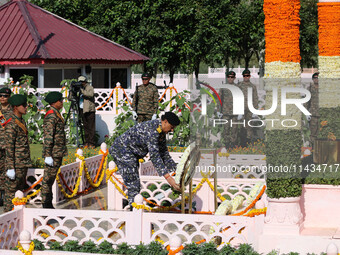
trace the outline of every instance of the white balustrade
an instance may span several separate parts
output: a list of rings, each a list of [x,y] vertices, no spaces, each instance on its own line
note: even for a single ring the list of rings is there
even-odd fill
[[[178,213],[153,213],[147,212],[142,209],[135,209],[131,212],[121,211],[72,210],[61,210],[29,208],[24,208],[0,216],[0,225],[4,232],[1,236],[2,240],[0,244],[1,249],[7,249],[16,246],[20,232],[20,238],[22,245],[29,246],[30,240],[37,239],[42,242],[47,247],[49,241],[58,241],[63,244],[70,240],[78,240],[80,244],[91,239],[94,243],[99,244],[105,240],[115,244],[126,242],[129,244],[137,245],[141,242],[147,244],[153,241],[161,239],[167,245],[171,243],[172,250],[181,243],[187,243],[196,242],[204,239],[208,241],[212,240],[217,237],[221,238],[222,242],[234,244],[245,243],[254,243],[253,239],[256,221],[264,221],[262,216],[253,218],[245,217],[206,215],[185,215]],[[141,206],[143,199],[139,197],[134,201]],[[27,233],[32,236],[27,238]]]

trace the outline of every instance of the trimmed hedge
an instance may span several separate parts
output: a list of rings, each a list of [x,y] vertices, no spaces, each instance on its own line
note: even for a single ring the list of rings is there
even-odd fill
[[[300,130],[267,130],[266,133],[266,147],[265,145],[267,168],[267,195],[272,198],[291,197],[297,197],[301,195],[302,189],[302,181],[299,169],[298,167],[301,166],[301,156],[302,136]],[[273,171],[269,171],[271,167],[277,167]],[[296,166],[296,171],[294,168]]]

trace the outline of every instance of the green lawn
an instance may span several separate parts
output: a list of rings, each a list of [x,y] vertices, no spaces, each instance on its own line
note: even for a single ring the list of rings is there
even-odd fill
[[[43,157],[42,156],[42,149],[43,145],[41,144],[30,144],[30,149],[31,159],[35,159]],[[76,148],[72,146],[68,146],[68,153],[70,154],[74,154],[76,152]]]

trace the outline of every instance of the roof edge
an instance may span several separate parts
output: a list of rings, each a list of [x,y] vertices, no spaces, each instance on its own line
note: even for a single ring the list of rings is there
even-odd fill
[[[124,46],[117,43],[102,36],[88,30],[72,22],[46,10],[40,7],[29,2],[25,2],[35,8],[39,9],[42,11],[54,16],[55,17],[64,21],[80,29],[104,40],[110,43],[125,49],[126,50],[139,56],[143,59],[143,62],[149,60],[150,60],[150,58],[142,54]]]

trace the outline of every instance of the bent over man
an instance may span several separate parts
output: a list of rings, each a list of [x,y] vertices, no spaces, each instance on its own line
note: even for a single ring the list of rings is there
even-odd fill
[[[12,199],[14,198],[16,190],[22,190],[23,192],[26,182],[26,177],[28,168],[31,164],[30,152],[28,136],[28,132],[25,121],[23,120],[22,116],[26,114],[27,110],[27,97],[18,93],[9,98],[9,102],[13,108],[13,115],[9,120],[5,127],[6,147],[5,146],[6,154],[6,165],[7,169],[6,173],[5,188],[4,211],[7,212],[13,209]]]
[[[169,132],[174,130],[175,127],[180,124],[179,118],[173,112],[166,112],[161,118],[161,120],[153,120],[140,123],[131,128],[115,140],[110,149],[110,153],[114,159],[120,173],[128,190],[128,200],[130,205],[134,202],[134,198],[140,191],[141,187],[138,169],[139,165],[139,159],[144,158],[149,151],[151,161],[159,175],[164,177],[171,186],[178,190],[179,190],[179,186],[169,174],[171,172],[175,170],[176,164],[172,159],[167,148],[165,135]]]
[[[43,208],[54,208],[52,204],[53,195],[52,192],[52,186],[55,180],[57,172],[60,167],[62,163],[62,158],[67,155],[66,139],[64,127],[65,127],[64,119],[59,112],[63,107],[63,98],[62,93],[58,92],[51,92],[46,96],[45,101],[50,104],[51,108],[46,114],[44,119],[43,128],[43,134],[44,138],[43,147],[43,157],[45,157],[45,169],[42,183],[41,192]]]

